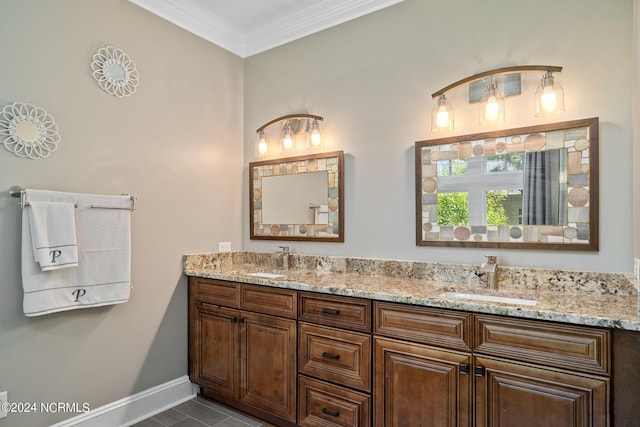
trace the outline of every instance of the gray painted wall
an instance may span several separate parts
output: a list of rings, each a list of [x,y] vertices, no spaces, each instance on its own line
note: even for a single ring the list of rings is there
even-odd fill
[[[289,246],[300,253],[480,264],[488,252],[499,256],[499,262],[506,265],[600,271],[632,271],[632,164],[631,79],[632,1],[571,0],[526,2],[502,0],[456,0],[440,2],[408,0],[392,7],[246,59],[245,68],[245,168],[243,237],[245,250],[276,250],[277,243],[249,240],[247,164],[254,159],[255,129],[273,118],[298,111],[324,116],[324,134],[330,141],[328,148],[345,150],[346,160],[345,244],[295,242]],[[507,128],[600,116],[601,247],[599,253],[415,247],[413,142],[444,136],[430,132],[430,115],[433,104],[430,94],[462,78],[494,68],[529,64],[563,65],[564,69],[558,76],[565,90],[566,113],[557,119],[543,121],[534,117],[533,95],[541,74],[523,74],[523,95],[507,99]],[[445,136],[470,134],[486,130],[477,124],[477,106],[466,103],[467,89],[462,87],[447,94],[456,112],[457,129]]]
[[[0,146],[0,391],[8,390],[11,402],[87,402],[95,408],[187,374],[187,321],[186,281],[182,274],[182,254],[211,251],[219,241],[230,241],[237,250],[241,240],[243,60],[123,0],[4,0],[0,14],[0,103],[29,102],[45,108],[58,122],[61,138],[59,149],[46,159],[32,160],[18,158]],[[128,191],[138,197],[138,210],[132,214],[132,292],[128,304],[82,310],[26,319],[22,313],[20,270],[20,208],[5,190],[15,184],[31,188],[79,192],[117,194]],[[141,83],[133,97],[121,99],[103,92],[92,78],[89,66],[96,49],[110,44],[125,50],[138,65]],[[0,426],[23,427],[45,426],[77,414],[9,415]]]

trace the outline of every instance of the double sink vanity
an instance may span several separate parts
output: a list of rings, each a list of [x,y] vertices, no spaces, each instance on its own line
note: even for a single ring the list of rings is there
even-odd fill
[[[629,275],[505,267],[497,267],[497,289],[489,289],[479,265],[451,264],[368,259],[287,255],[289,268],[284,270],[282,254],[237,252],[185,256],[184,272],[189,276],[189,374],[192,382],[201,387],[201,394],[279,426],[635,426],[640,418],[640,321],[637,284]]]

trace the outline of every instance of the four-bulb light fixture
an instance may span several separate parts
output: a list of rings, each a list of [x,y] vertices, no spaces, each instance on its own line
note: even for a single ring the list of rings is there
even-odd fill
[[[298,149],[296,146],[296,135],[305,134],[307,141],[307,148],[312,149],[322,149],[322,137],[319,122],[323,121],[323,117],[316,115],[303,113],[286,115],[272,120],[259,127],[256,131],[258,135],[258,140],[256,144],[256,157],[264,157],[268,154],[269,148],[269,144],[267,140],[266,128],[274,124],[282,122],[280,134],[280,154],[285,155],[293,153]]]
[[[505,121],[505,104],[504,97],[500,91],[494,79],[495,75],[528,71],[545,71],[535,94],[535,112],[536,117],[551,115],[564,112],[564,95],[563,90],[553,75],[554,72],[560,72],[563,67],[555,66],[534,65],[532,66],[517,66],[501,68],[479,73],[458,81],[432,94],[432,98],[437,99],[431,115],[431,131],[436,132],[454,129],[454,115],[452,106],[444,94],[448,91],[464,84],[490,77],[484,95],[480,101],[479,114],[479,121],[481,125],[496,123],[501,123]]]

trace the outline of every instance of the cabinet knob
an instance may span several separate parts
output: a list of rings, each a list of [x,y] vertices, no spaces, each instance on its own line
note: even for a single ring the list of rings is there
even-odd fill
[[[462,374],[468,374],[469,372],[469,365],[467,364],[460,364],[459,367],[459,372]]]
[[[477,376],[484,376],[485,370],[486,369],[482,366],[475,366],[474,369],[474,375]]]

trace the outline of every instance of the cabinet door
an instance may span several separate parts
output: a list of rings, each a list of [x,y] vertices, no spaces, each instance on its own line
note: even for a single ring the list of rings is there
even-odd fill
[[[241,333],[241,401],[285,419],[295,422],[296,416],[296,321],[241,311],[240,323]]]
[[[237,384],[239,371],[239,345],[237,323],[238,311],[206,304],[195,304],[191,354],[192,364],[191,369],[192,381],[199,385],[210,389],[222,395],[237,399],[239,395],[239,389]]]
[[[442,350],[422,345],[379,338],[375,338],[375,368],[374,385],[375,427],[471,427],[471,375],[467,372],[471,359],[470,354]]]
[[[484,357],[475,357],[476,427],[508,427],[512,426],[527,427],[608,427],[608,407],[609,381],[605,379],[548,370],[542,368],[517,364]]]

